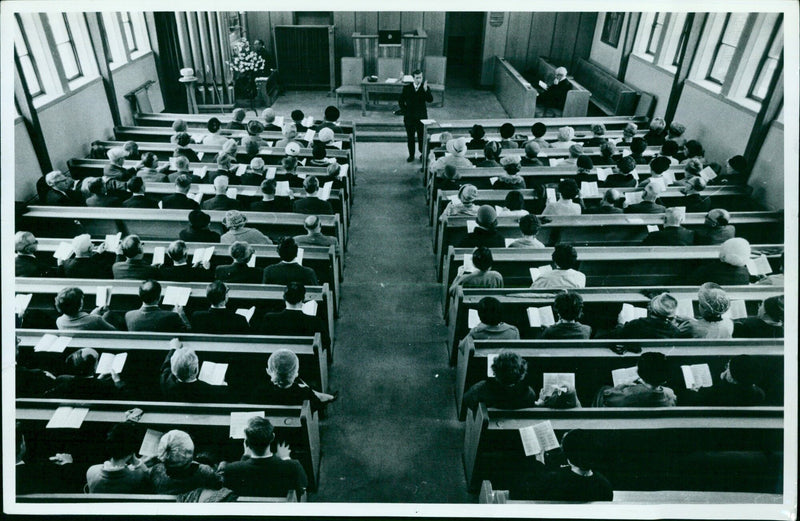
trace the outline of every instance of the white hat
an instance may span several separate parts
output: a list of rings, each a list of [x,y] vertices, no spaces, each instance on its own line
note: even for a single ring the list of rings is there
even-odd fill
[[[300,145],[295,142],[291,142],[286,145],[285,149],[285,153],[290,156],[296,156],[299,154],[300,150]]]
[[[319,131],[318,136],[319,140],[324,143],[328,143],[333,141],[334,137],[334,133],[332,129],[325,127]]]

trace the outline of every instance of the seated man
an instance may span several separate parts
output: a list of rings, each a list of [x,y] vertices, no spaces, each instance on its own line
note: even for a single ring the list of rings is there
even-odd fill
[[[247,128],[243,122],[245,118],[246,114],[245,110],[241,108],[235,108],[232,113],[232,119],[226,126],[226,130],[244,130]]]
[[[241,204],[238,200],[228,197],[226,193],[229,186],[229,179],[225,176],[217,176],[213,181],[215,192],[215,196],[205,201],[201,204],[201,208],[205,210],[220,210],[224,211],[233,209],[237,210],[241,208]]]
[[[114,189],[122,189],[126,181],[136,174],[137,168],[124,168],[124,162],[129,156],[123,147],[114,147],[108,150],[107,155],[109,162],[104,166],[103,177],[107,182],[114,181]]]
[[[669,369],[666,357],[662,352],[649,351],[641,354],[637,366],[638,378],[632,382],[620,384],[614,387],[606,386],[600,389],[595,399],[593,407],[671,407],[677,405],[677,400],[674,392],[671,388],[664,386],[668,377]]]
[[[449,164],[445,166],[440,178],[439,176],[435,181],[436,188],[443,191],[448,190],[458,190],[461,186],[461,177],[456,166]]]
[[[678,301],[668,293],[662,293],[651,299],[647,311],[647,316],[631,320],[619,325],[614,329],[596,337],[598,338],[641,339],[676,338],[681,334],[674,322]]]
[[[319,182],[315,176],[308,176],[303,183],[303,187],[306,193],[305,197],[295,200],[292,207],[292,211],[296,213],[300,213],[312,215],[332,215],[335,213],[330,202],[325,200],[321,200],[318,196]]]
[[[229,254],[233,260],[232,264],[216,266],[215,277],[218,280],[230,283],[260,283],[262,279],[263,273],[261,269],[248,266],[250,260],[254,253],[253,248],[247,242],[237,241],[230,245],[229,250]]]
[[[263,159],[260,157],[255,157],[250,162],[249,167],[243,175],[239,179],[240,185],[253,186],[260,186],[265,179],[266,170],[266,166]]]
[[[143,243],[137,235],[129,235],[122,240],[120,244],[122,255],[126,260],[113,263],[112,270],[114,279],[125,279],[142,280],[155,278],[157,272],[155,267],[154,267],[144,260],[144,256]]]
[[[730,285],[747,285],[750,281],[750,275],[746,265],[751,255],[751,248],[749,242],[742,238],[731,238],[720,245],[719,260],[709,261],[698,268],[690,276],[690,282],[698,285],[707,282],[714,282],[723,286]]]
[[[257,326],[253,326],[260,334],[271,335],[312,336],[317,333],[321,334],[323,347],[329,350],[331,341],[327,324],[315,316],[305,315],[302,309],[305,297],[305,286],[299,283],[292,282],[287,285],[284,295],[285,310],[275,313],[267,313]]]
[[[568,148],[569,156],[563,160],[560,164],[565,165],[577,165],[577,160],[579,156],[585,155],[584,152],[583,145],[579,143],[574,143]]]
[[[305,235],[298,235],[293,237],[295,242],[298,246],[336,246],[337,251],[339,251],[337,238],[324,235],[321,231],[321,223],[320,218],[314,215],[310,215],[304,219],[304,227],[307,232]]]
[[[735,237],[735,227],[729,223],[731,218],[729,212],[723,209],[712,209],[705,216],[704,224],[695,231],[695,239],[694,243],[697,245],[704,245],[721,244],[730,239]]]
[[[600,155],[593,158],[593,163],[598,166],[615,165],[620,158],[620,156],[616,146],[612,141],[606,141],[600,145]]]
[[[291,282],[297,282],[305,285],[314,286],[318,285],[317,276],[313,269],[303,266],[297,262],[297,258],[299,249],[293,238],[287,237],[282,240],[278,247],[278,251],[281,261],[266,267],[263,272],[262,284],[270,284],[287,285]]]
[[[57,377],[53,388],[45,393],[45,398],[71,398],[95,400],[122,399],[127,393],[127,387],[118,374],[112,370],[110,374],[97,374],[96,369],[99,358],[98,352],[91,348],[83,348],[75,351],[66,357],[65,364],[66,373]]]
[[[567,95],[571,89],[571,85],[567,78],[567,69],[564,67],[556,67],[553,79],[548,83],[547,88],[540,93],[537,98],[537,105],[536,116],[539,117],[546,115],[559,115],[563,110]]]
[[[450,294],[454,294],[458,287],[485,288],[502,288],[504,284],[502,275],[498,272],[491,269],[493,258],[491,250],[486,247],[477,247],[472,254],[472,262],[476,270],[471,272],[463,271],[456,276],[449,289]]]
[[[158,208],[158,202],[146,195],[145,185],[144,180],[140,177],[136,176],[129,179],[126,185],[128,190],[132,195],[122,203],[122,206],[128,208]]]
[[[573,140],[575,135],[575,131],[573,127],[568,126],[564,126],[557,129],[557,141],[551,143],[551,148],[559,148],[568,149],[577,143]]]
[[[107,434],[103,448],[109,457],[104,463],[93,465],[87,470],[86,475],[88,493],[146,494],[153,491],[144,462],[136,457],[144,432],[144,428],[136,423],[127,421],[115,424]]]
[[[477,309],[480,323],[471,329],[461,342],[459,348],[463,350],[464,343],[467,338],[475,340],[485,340],[483,339],[496,340],[505,339],[516,340],[520,338],[518,327],[502,322],[502,313],[501,304],[499,300],[493,297],[484,297],[478,302]]]
[[[160,385],[165,401],[202,403],[207,402],[218,402],[227,403],[230,398],[227,387],[212,385],[198,379],[200,368],[199,360],[194,350],[184,347],[178,339],[173,339],[170,343],[171,349],[167,354],[160,370]]]
[[[40,277],[48,275],[51,271],[55,271],[55,266],[51,266],[37,258],[35,254],[38,248],[38,241],[34,235],[30,232],[24,231],[20,231],[15,233],[15,277]]]
[[[200,205],[193,199],[189,199],[188,193],[192,186],[192,180],[191,175],[182,174],[175,177],[175,192],[163,198],[159,203],[159,207],[165,210],[200,210]]]
[[[552,270],[543,274],[533,281],[531,288],[543,289],[554,288],[583,288],[586,284],[586,279],[585,275],[576,269],[579,265],[577,252],[573,246],[564,244],[559,244],[555,246],[552,256],[552,260],[554,266]]]
[[[746,182],[748,166],[747,160],[741,155],[736,155],[727,160],[722,170],[717,177],[712,180],[710,184],[743,184]]]
[[[263,181],[260,185],[260,191],[262,195],[262,199],[250,203],[249,211],[278,213],[291,211],[291,201],[289,197],[282,196],[276,198],[276,181],[273,179]]]
[[[616,214],[623,213],[621,206],[624,202],[624,198],[621,193],[621,192],[613,188],[609,188],[605,192],[599,204],[588,207],[584,213],[589,214]]]
[[[555,314],[558,319],[557,323],[544,329],[541,334],[541,339],[590,339],[592,328],[577,321],[581,318],[583,306],[583,299],[579,294],[567,291],[557,295],[554,302],[553,307]]]
[[[63,262],[59,268],[59,276],[75,279],[112,279],[111,267],[116,258],[113,252],[106,251],[104,242],[98,247],[96,252],[92,243],[92,238],[87,232],[72,239],[72,250],[76,254]]]
[[[664,142],[666,138],[666,123],[664,119],[660,117],[655,117],[650,121],[649,130],[645,135],[644,138],[648,146],[661,146]]]
[[[173,123],[171,127],[173,131],[173,133],[170,138],[170,143],[175,144],[177,141],[177,135],[182,132],[186,132],[188,130],[188,126],[185,120],[178,118]]]
[[[45,176],[45,182],[49,188],[45,194],[44,200],[40,204],[55,206],[84,206],[84,201],[83,196],[78,192],[72,189],[74,182],[69,173],[64,173],[58,170],[54,170]]]
[[[276,117],[275,111],[270,107],[263,110],[261,116],[264,121],[264,130],[267,132],[280,132],[281,128],[274,124]]]
[[[489,141],[483,146],[484,154],[484,160],[477,163],[477,165],[472,165],[470,161],[470,166],[462,165],[458,165],[453,162],[448,163],[457,168],[470,168],[474,166],[481,168],[500,167],[500,158],[502,147],[499,142],[493,141]],[[442,167],[442,172],[445,170]]]
[[[172,311],[163,310],[158,306],[161,295],[161,286],[156,280],[146,280],[139,286],[139,295],[143,304],[139,309],[129,311],[124,315],[128,331],[169,332],[182,332],[190,329],[190,324],[182,306],[175,305]]]
[[[298,132],[305,131],[304,127],[302,131],[295,123],[284,123],[282,130],[282,139],[275,141],[275,148],[283,148],[288,147],[289,144],[294,143],[300,148],[300,143],[296,139]]]
[[[694,232],[681,226],[685,218],[685,212],[677,208],[667,208],[665,212],[665,223],[663,229],[655,232],[650,232],[647,237],[643,240],[642,245],[649,246],[689,246],[693,244],[694,240]]]
[[[179,238],[187,242],[195,242],[220,243],[220,234],[214,231],[209,229],[210,220],[210,216],[198,208],[194,208],[189,214],[188,218],[189,222],[189,227],[182,229],[179,233]]]
[[[543,248],[546,246],[535,237],[541,226],[541,224],[537,216],[532,214],[528,214],[520,218],[519,224],[519,228],[523,236],[521,239],[517,239],[508,245],[509,248]]]
[[[657,214],[666,212],[666,207],[657,203],[659,192],[653,184],[648,184],[644,189],[642,193],[642,201],[638,203],[628,205],[624,209],[624,213],[643,214]]]
[[[220,464],[225,487],[230,489],[240,496],[271,497],[286,496],[289,490],[295,490],[299,502],[307,486],[307,477],[301,464],[296,460],[290,459],[290,448],[284,443],[278,444],[276,454],[271,453],[270,446],[275,438],[273,426],[268,419],[261,417],[253,417],[248,420],[245,430],[244,455],[240,461]]]
[[[592,469],[604,449],[597,441],[590,430],[573,429],[564,434],[560,444],[568,466],[557,465],[549,456],[550,452],[545,454],[545,468],[534,473],[530,478],[522,480],[518,487],[510,489],[510,496],[515,500],[529,500],[533,499],[547,501],[582,502],[613,501],[613,487],[606,477]],[[556,467],[552,470],[547,470],[551,467]]]
[[[784,334],[784,329],[783,325],[784,317],[784,295],[766,298],[760,305],[757,316],[743,319],[739,319],[734,322],[733,338],[783,338]]]
[[[223,334],[247,334],[250,328],[246,317],[226,308],[228,300],[228,288],[223,282],[216,280],[207,285],[206,296],[210,306],[208,310],[199,310],[194,312],[191,319],[192,331],[196,333]]]
[[[121,206],[121,199],[115,195],[107,193],[105,184],[101,178],[93,178],[88,181],[87,187],[88,191],[91,195],[86,198],[86,206],[91,207],[116,207]]]
[[[80,288],[74,287],[69,287],[61,290],[55,298],[55,308],[61,314],[56,320],[56,325],[59,330],[95,330],[99,331],[108,330],[115,330],[117,329],[102,316],[108,312],[108,308],[103,306],[94,308],[90,314],[82,311],[84,303],[84,293]]]
[[[684,206],[689,213],[696,213],[709,212],[711,205],[711,201],[709,197],[702,196],[701,193],[706,187],[706,181],[700,176],[690,178],[681,186],[680,191],[686,196],[677,205]]]
[[[503,248],[505,245],[504,237],[497,232],[497,215],[495,209],[491,206],[487,205],[483,205],[478,208],[476,215],[476,223],[477,225],[473,231],[469,233],[458,242],[457,247],[462,248],[478,247],[483,246],[489,248]],[[462,188],[465,188],[472,185],[466,185]]]
[[[195,266],[189,264],[187,244],[182,240],[178,240],[170,243],[165,252],[171,263],[166,265],[159,266],[156,278],[161,281],[188,282],[200,282],[207,281],[212,279],[212,273],[210,270],[210,261],[204,264],[199,264]]]
[[[465,409],[472,410],[476,409],[479,403],[484,403],[488,407],[493,407],[507,409],[517,409],[534,407],[536,403],[536,393],[530,387],[525,379],[527,374],[527,361],[515,353],[508,351],[503,351],[495,357],[491,365],[492,372],[494,376],[473,385],[465,394],[463,398],[463,405]]]
[[[230,244],[243,241],[252,244],[272,244],[271,239],[255,228],[246,227],[247,217],[237,210],[232,209],[227,211],[223,220],[223,225],[227,227],[228,231],[220,237],[220,242],[224,244]]]
[[[576,183],[573,179],[564,179],[559,182],[557,190],[559,198],[555,201],[548,201],[542,213],[543,216],[562,215],[581,215],[582,211],[582,206],[574,200],[580,200],[580,191]]]
[[[592,148],[599,147],[604,143],[608,142],[608,139],[604,136],[606,132],[606,126],[602,123],[596,123],[591,125],[592,137],[584,142],[584,146]]]
[[[178,156],[172,160],[176,169],[176,170],[168,174],[167,177],[168,182],[175,182],[179,176],[188,176],[192,183],[199,183],[204,181],[190,170],[190,162],[185,156]],[[168,164],[168,166],[168,172],[170,169]]]
[[[715,381],[711,387],[705,387],[689,389],[680,392],[679,397],[681,405],[692,406],[755,406],[762,405],[765,400],[765,392],[757,385],[762,379],[762,371],[757,361],[749,355],[738,355],[731,358],[727,363],[724,372],[720,374],[719,381]]]
[[[531,140],[526,143],[524,148],[525,152],[525,156],[521,158],[521,166],[528,166],[535,167],[548,166],[547,159],[541,159],[537,157],[541,150],[541,146],[537,141]]]

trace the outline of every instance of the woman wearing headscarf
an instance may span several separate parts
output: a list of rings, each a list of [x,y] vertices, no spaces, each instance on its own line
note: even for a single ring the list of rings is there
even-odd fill
[[[677,317],[680,337],[689,338],[708,338],[723,339],[732,338],[734,327],[732,319],[722,316],[730,307],[730,302],[724,290],[717,283],[706,283],[701,285],[698,294],[698,300],[699,314],[698,318],[688,317]]]
[[[459,168],[472,168],[475,166],[465,157],[467,149],[465,138],[455,138],[448,141],[445,146],[446,152],[445,156],[438,159],[431,165],[431,171],[437,176],[441,175],[446,165],[451,164]]]
[[[460,187],[458,191],[458,203],[451,200],[445,208],[440,218],[441,222],[445,220],[450,216],[476,216],[479,208],[474,202],[478,196],[478,190],[474,185],[466,184]]]
[[[500,163],[506,174],[499,175],[498,179],[493,185],[493,189],[519,190],[526,188],[525,179],[519,174],[521,167],[520,157],[515,155],[501,157]]]

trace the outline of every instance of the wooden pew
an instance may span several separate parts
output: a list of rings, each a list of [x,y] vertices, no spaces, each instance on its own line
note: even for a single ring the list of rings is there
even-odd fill
[[[480,289],[459,287],[451,299],[447,317],[448,331],[448,345],[451,355],[451,364],[455,364],[459,342],[468,332],[468,310],[476,308],[479,300],[490,295],[501,301],[503,321],[519,328],[521,339],[538,337],[539,330],[530,327],[526,311],[528,307],[538,307],[552,305],[558,290],[522,289]],[[594,332],[613,328],[617,322],[617,317],[624,302],[639,307],[646,307],[653,296],[666,291],[679,300],[697,301],[697,286],[652,286],[650,287],[618,287],[586,288],[571,290],[581,295],[584,302],[583,316],[581,322],[591,326]],[[751,285],[753,286],[727,286],[723,288],[731,300],[744,300],[749,316],[755,316],[760,303],[766,298],[784,294],[784,287]]]
[[[664,221],[664,214],[602,214],[604,215],[549,216],[550,222],[543,224],[537,236],[540,241],[546,245],[565,243],[575,245],[601,245],[610,246],[639,245],[648,233],[646,225],[662,225]],[[776,212],[732,212],[730,224],[736,226],[736,235],[747,239],[753,244],[779,244],[784,242],[782,213]],[[436,243],[436,253],[438,272],[441,277],[444,257],[450,245],[457,245],[467,233],[467,221],[474,221],[473,217],[451,216],[442,222]],[[507,238],[521,237],[517,219],[510,217],[498,217],[497,222],[497,232]],[[706,213],[687,213],[683,226],[689,229],[695,229],[703,225]]]
[[[587,287],[614,286],[661,286],[678,285],[685,280],[686,274],[691,273],[704,262],[719,259],[719,245],[704,246],[688,246],[679,248],[662,246],[576,247],[580,264],[579,270],[587,277]],[[492,250],[494,263],[492,269],[502,274],[505,288],[530,287],[532,282],[529,268],[551,265],[553,248],[534,249],[512,248],[496,249]],[[458,268],[463,265],[464,254],[471,256],[473,248],[455,248],[451,246],[444,264],[442,304],[447,306],[447,290],[455,278]],[[765,254],[776,272],[780,267],[783,245],[753,245],[752,254]]]
[[[439,121],[429,119],[423,121],[423,140],[422,167],[423,171],[427,171],[427,157],[430,150],[428,142],[432,134],[439,133],[447,131],[459,135],[467,135],[473,125],[478,124],[483,126],[487,134],[499,133],[500,126],[508,122],[513,123],[518,130],[528,132],[532,125],[537,122],[545,123],[550,128],[557,128],[563,126],[572,126],[576,132],[591,132],[591,125],[602,122],[608,130],[622,130],[630,121],[643,128],[647,125],[648,118],[628,116],[608,116],[606,117],[572,117],[550,118],[536,118],[484,119]]]
[[[716,385],[730,357],[747,354],[753,357],[764,370],[764,379],[758,383],[767,394],[765,405],[783,406],[783,367],[784,339],[675,339],[631,340],[473,340],[469,337],[457,354],[455,396],[459,418],[462,422],[468,414],[462,398],[469,388],[490,376],[489,356],[505,350],[513,351],[528,362],[526,381],[538,395],[543,386],[543,373],[574,373],[578,398],[583,407],[591,407],[594,397],[603,385],[613,385],[611,370],[636,366],[640,354],[628,351],[620,355],[611,350],[621,345],[631,350],[653,351],[667,354],[670,370],[666,385],[678,393],[678,405],[681,406],[681,394],[686,392],[680,366],[701,363],[708,363]]]
[[[333,298],[336,316],[338,316],[340,293],[340,286],[343,275],[342,256],[336,247],[310,246],[304,246],[303,265],[314,270],[320,283],[327,283],[331,289]],[[220,265],[230,264],[229,245],[214,243],[204,243],[188,242],[187,247],[190,256],[197,248],[215,247],[214,255],[211,260],[211,270]],[[280,262],[276,245],[252,245],[256,258],[256,267],[262,268]],[[37,237],[38,243],[37,257],[46,262],[50,259],[63,239]],[[144,243],[143,247],[145,258],[152,260],[153,251],[158,247],[168,248],[171,241],[161,241],[155,240]],[[103,240],[95,240],[95,244],[100,244]]]
[[[567,94],[563,110],[559,110],[560,117],[585,117],[587,114],[589,101],[591,94],[588,89],[583,86],[571,76],[567,76],[566,80],[570,83],[571,89]],[[556,65],[552,64],[540,56],[537,61],[536,76],[535,80],[549,83],[555,76]]]
[[[137,387],[137,397],[156,400],[160,398],[159,369],[170,347],[170,339],[179,338],[185,348],[194,349],[203,361],[230,363],[227,381],[231,382],[239,377],[264,377],[268,356],[280,349],[287,349],[295,353],[300,361],[300,378],[314,388],[326,392],[328,385],[328,358],[319,334],[311,337],[252,335],[217,335],[190,333],[168,333],[109,331],[71,331],[62,333],[72,339],[64,354],[56,355],[60,362],[70,352],[83,348],[92,348],[100,352],[129,353],[122,376],[127,380],[132,376],[136,383],[148,384]],[[19,357],[34,356],[33,349],[44,334],[52,334],[53,330],[39,329],[16,329],[16,335],[20,338]],[[237,371],[232,371],[234,365],[238,366]]]
[[[575,79],[585,85],[591,86],[592,95],[590,99],[591,104],[607,115],[634,115],[640,95],[636,89],[620,81],[611,74],[594,64],[584,59],[579,58],[573,74]]]
[[[109,160],[105,159],[73,158],[67,162],[71,176],[76,179],[82,179],[88,177],[102,177],[105,165],[109,164]],[[350,167],[343,165],[339,178],[344,184],[344,197],[351,207],[353,196],[352,178],[348,172]],[[203,183],[194,183],[200,187],[217,172],[216,164],[210,163],[196,163],[190,163],[189,169],[193,172],[204,167],[208,169]],[[326,167],[312,167],[298,166],[297,173],[301,175],[314,175],[321,178],[327,177]],[[276,166],[275,181],[287,180],[285,169],[281,166]],[[122,163],[124,168],[135,168],[140,161],[135,160],[126,160]],[[160,161],[157,166],[162,167],[168,164],[168,161]]]
[[[656,504],[660,505],[671,504],[744,504],[748,505],[759,504],[779,504],[783,502],[783,494],[774,494],[735,492],[712,492],[673,490],[644,491],[615,490],[613,502],[628,504]],[[560,502],[538,500],[515,500],[509,499],[509,490],[494,490],[490,481],[483,480],[479,494],[479,504],[547,504],[564,503]],[[600,505],[609,503],[596,502]]]
[[[113,311],[123,312],[141,307],[141,301],[138,296],[138,289],[141,282],[135,280],[43,278],[29,278],[17,277],[14,289],[16,293],[33,295],[27,313],[37,309],[44,324],[52,323],[48,318],[54,319],[57,314],[54,308],[54,297],[65,287],[78,287],[84,292],[85,298],[84,304],[88,311],[94,308],[98,286],[113,286],[109,308]],[[256,306],[256,317],[261,317],[266,311],[279,311],[285,308],[283,298],[284,286],[275,285],[227,283],[229,299],[228,305],[234,309]],[[328,284],[306,287],[306,300],[313,300],[318,302],[317,317],[326,323],[331,340],[331,348],[328,355],[331,361],[334,353],[334,318],[332,297]],[[161,290],[171,285],[191,288],[191,294],[185,310],[189,317],[193,311],[208,308],[206,293],[207,283],[164,283]],[[41,327],[54,327],[49,325]]]
[[[300,461],[306,472],[309,483],[308,490],[315,491],[319,483],[320,445],[318,413],[311,411],[310,403],[306,402],[301,406],[252,405],[240,404],[199,404],[175,402],[154,402],[142,401],[120,402],[101,400],[31,399],[16,399],[16,420],[22,422],[28,445],[46,444],[45,450],[70,447],[60,452],[90,451],[89,458],[101,461],[96,452],[97,448],[102,446],[106,433],[115,424],[125,420],[125,411],[139,407],[144,413],[138,424],[163,432],[173,429],[183,430],[192,436],[196,453],[211,449],[224,461],[238,461],[242,454],[242,440],[229,438],[230,412],[248,412],[263,411],[274,427],[278,442],[287,442],[291,445],[293,459]],[[44,429],[44,425],[48,422],[57,408],[63,406],[86,407],[90,409],[80,429]]]
[[[28,230],[39,236],[73,237],[81,233],[88,233],[93,236],[103,236],[120,232],[124,235],[137,234],[143,239],[173,240],[178,237],[181,230],[188,226],[189,210],[163,209],[114,208],[112,213],[105,208],[95,207],[67,207],[30,205],[20,220],[20,228]],[[303,223],[307,215],[292,213],[246,212],[242,212],[247,218],[247,226],[258,229],[275,241],[280,237],[306,234]],[[344,252],[347,249],[347,233],[338,215],[319,216],[323,234],[336,237]],[[211,218],[211,228],[217,231],[224,231],[221,224],[226,212],[211,210],[206,212]]]
[[[474,414],[467,414],[465,433],[464,464],[469,491],[477,491],[482,480],[486,479],[505,487],[521,478],[526,468],[526,457],[523,452],[519,429],[550,421],[558,437],[570,430],[578,428],[592,432],[604,450],[593,469],[605,475],[616,489],[633,490],[683,489],[687,490],[780,493],[784,420],[782,407],[676,407],[654,408],[588,408],[561,410],[540,408],[506,411],[489,408],[481,403]],[[727,475],[732,477],[723,483],[725,471],[718,471],[714,461],[721,462],[725,461],[736,469]]]
[[[134,115],[134,119],[137,125],[160,127],[170,127],[174,123],[176,119],[181,119],[187,123],[187,127],[192,128],[206,128],[208,121],[211,117],[215,117],[221,121],[224,125],[232,121],[232,114],[199,114],[169,113],[165,112],[159,113],[151,113],[139,112]],[[356,128],[355,122],[350,121],[336,121],[337,125],[346,133],[354,133]],[[258,121],[263,125],[263,121],[260,117],[246,116],[244,123],[254,120]],[[292,122],[288,113],[284,117],[284,123]],[[317,119],[314,123],[315,126],[321,124],[322,120]]]
[[[17,495],[15,500],[19,503],[169,503],[178,501],[178,496],[174,495],[150,494],[113,494],[109,493],[97,494],[60,493],[56,494],[43,493]],[[263,497],[241,496],[236,499],[237,502],[262,503],[305,502],[306,498],[305,493],[299,501],[295,490],[290,490],[286,496],[276,497]]]

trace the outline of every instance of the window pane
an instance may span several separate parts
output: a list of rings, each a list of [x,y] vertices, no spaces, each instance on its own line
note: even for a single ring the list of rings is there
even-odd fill
[[[137,50],[137,47],[134,34],[133,32],[129,15],[127,12],[121,12],[121,17],[126,43],[128,47],[129,51],[133,51]]]
[[[28,87],[31,97],[44,94],[38,81],[36,72],[30,59],[28,56],[20,56],[20,63],[26,83]]]
[[[779,57],[781,50],[783,46],[783,28],[782,23],[778,30],[772,43],[768,53],[768,57],[776,59]]]
[[[715,61],[709,74],[709,78],[719,83],[723,82],[731,62],[735,49],[734,47],[722,44],[720,47]]]
[[[80,71],[76,62],[74,52],[71,44],[69,41],[65,43],[57,45],[57,47],[62,64],[64,68],[64,72],[67,79],[70,80],[80,75]]]
[[[751,97],[752,97],[760,101],[764,99],[767,93],[767,91],[773,75],[777,66],[777,60],[772,59],[770,58],[765,62],[761,72],[755,83]]]
[[[654,55],[656,51],[660,38],[663,24],[661,18],[661,13],[657,13],[651,27],[651,31],[646,52],[647,54]]]
[[[56,44],[59,44],[70,40],[69,35],[62,14],[48,14],[48,20],[50,24]]]
[[[743,30],[748,15],[745,13],[737,13],[735,14],[731,14],[722,39],[722,42],[729,45],[734,46],[738,45],[738,42]]]

